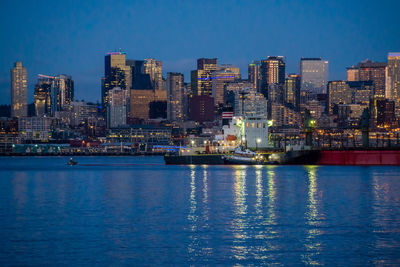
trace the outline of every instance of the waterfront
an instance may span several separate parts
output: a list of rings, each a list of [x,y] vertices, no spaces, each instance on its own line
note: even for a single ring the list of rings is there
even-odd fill
[[[335,265],[400,265],[400,167],[296,166],[165,166],[162,157],[76,157],[77,162],[86,166],[67,166],[68,157],[3,157],[0,162],[0,236],[2,243],[0,250],[0,265],[94,265],[154,265],[189,264],[258,265],[265,264],[288,265],[312,264]]]

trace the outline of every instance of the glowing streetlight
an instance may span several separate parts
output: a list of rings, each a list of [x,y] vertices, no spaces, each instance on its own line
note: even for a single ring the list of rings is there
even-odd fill
[[[256,152],[258,149],[258,144],[261,143],[261,139],[259,138],[257,138],[256,141]]]

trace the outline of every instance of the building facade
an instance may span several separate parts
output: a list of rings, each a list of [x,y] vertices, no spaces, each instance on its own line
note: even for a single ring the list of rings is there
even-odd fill
[[[395,102],[396,110],[397,115],[400,116],[400,53],[389,53],[388,56],[387,74],[386,87],[386,98],[387,98]]]
[[[374,84],[374,91],[373,93],[375,98],[383,98],[385,97],[386,77],[386,68],[387,64],[383,62],[374,62],[367,60],[366,61],[359,63],[358,68],[359,66],[359,80],[362,81],[372,81]]]
[[[167,75],[167,119],[170,121],[184,121],[186,113],[185,110],[185,97],[186,97],[184,85],[184,75],[180,73],[168,72]]]
[[[252,63],[248,65],[248,79],[251,84],[252,84],[254,89],[259,92],[260,90],[261,77],[260,74],[260,68],[261,66],[260,61],[253,61]]]
[[[260,71],[261,81],[261,91],[264,95],[264,96],[268,97],[268,86],[271,84],[277,84],[284,85],[285,81],[285,65],[284,58],[281,56],[269,56],[268,58],[261,61]]]
[[[22,62],[16,62],[11,70],[11,117],[27,117],[27,71],[25,67],[23,67]]]
[[[212,73],[218,69],[217,58],[210,59],[208,58],[201,58],[197,60],[197,70],[193,70],[191,73],[191,88],[193,96],[199,96],[203,95],[212,96]]]
[[[329,65],[328,61],[324,60],[321,58],[301,58],[300,63],[301,88],[302,91],[306,91],[311,93],[316,94],[326,93],[326,89],[329,73]]]

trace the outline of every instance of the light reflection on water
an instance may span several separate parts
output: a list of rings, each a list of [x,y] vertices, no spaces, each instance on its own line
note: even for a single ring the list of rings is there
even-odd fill
[[[139,163],[133,167],[65,167],[65,158],[54,158],[51,162],[38,158],[31,159],[31,168],[21,168],[25,163],[16,159],[3,159],[0,163],[0,236],[2,243],[0,250],[0,265],[44,265],[48,264],[85,265],[103,264],[112,265],[117,262],[123,265],[362,265],[400,265],[400,167],[242,166],[164,166],[161,158],[105,158],[104,162],[124,163],[128,160]],[[80,162],[94,160],[101,162],[101,158],[81,158]]]
[[[317,166],[304,166],[307,172],[308,180],[308,200],[306,216],[308,227],[307,232],[307,236],[304,244],[307,252],[302,257],[305,264],[314,265],[318,265],[322,264],[318,260],[319,251],[321,250],[321,244],[319,241],[318,236],[321,235],[321,230],[319,229],[320,223],[319,213],[320,199],[318,189]]]

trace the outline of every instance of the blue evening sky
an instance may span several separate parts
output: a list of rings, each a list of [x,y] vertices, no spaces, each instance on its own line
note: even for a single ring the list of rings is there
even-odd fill
[[[51,0],[47,1],[28,1],[2,0],[0,22],[0,46],[2,53],[0,60],[0,104],[10,103],[10,69],[15,61],[22,61],[28,71],[29,86],[28,93],[30,102],[32,101],[35,82],[39,73],[50,75],[65,74],[72,75],[75,82],[75,98],[93,101],[100,100],[100,79],[104,72],[104,54],[120,48],[127,53],[127,57],[133,59],[155,58],[162,61],[164,75],[170,71],[184,73],[186,82],[190,80],[190,70],[196,69],[196,59],[202,57],[217,57],[220,63],[230,63],[240,66],[243,77],[247,78],[247,64],[256,59],[265,58],[270,55],[286,55],[287,72],[298,72],[299,58],[304,57],[322,57],[330,62],[330,79],[345,79],[345,68],[367,58],[376,61],[386,61],[387,52],[400,52],[400,1],[384,1],[380,0],[348,1],[333,0],[327,1],[290,0],[284,1],[151,1],[104,1],[100,0],[86,1]]]

